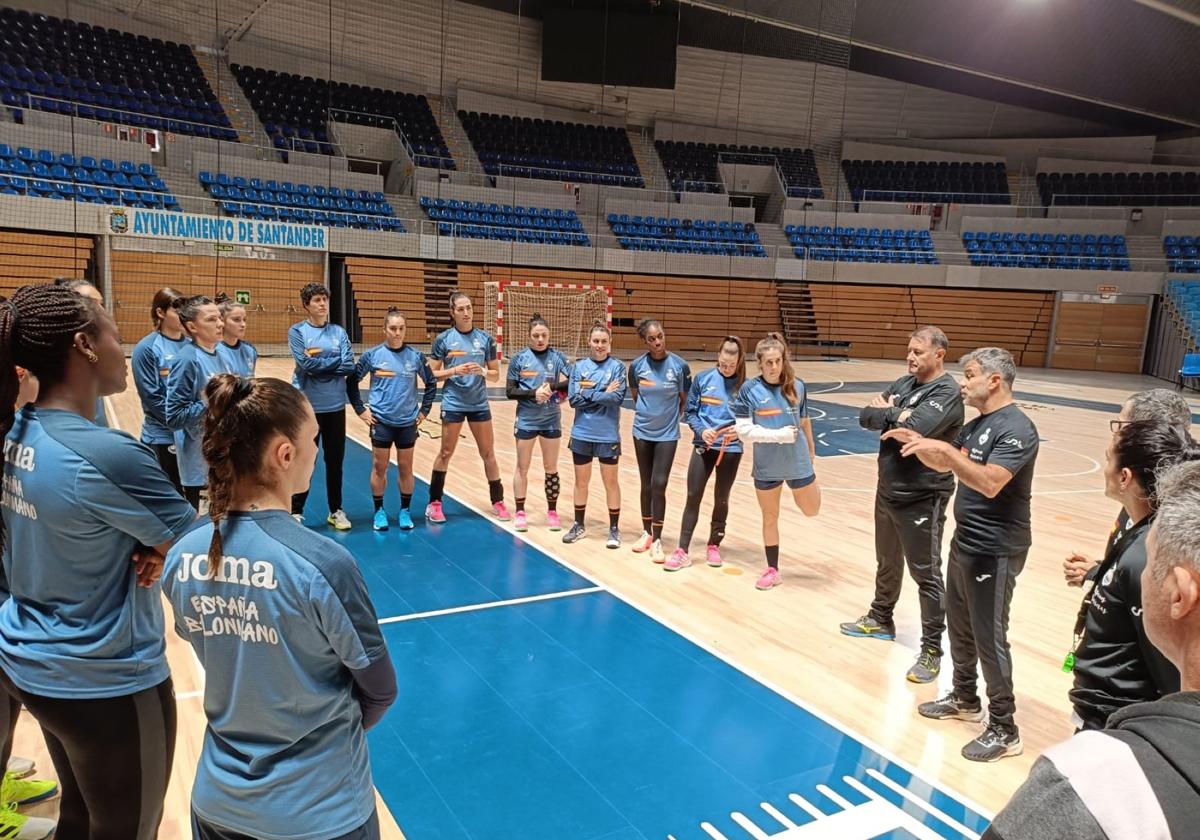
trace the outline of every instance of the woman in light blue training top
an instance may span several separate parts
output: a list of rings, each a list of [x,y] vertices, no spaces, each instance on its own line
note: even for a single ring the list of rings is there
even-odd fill
[[[202,395],[208,379],[219,373],[232,372],[230,360],[218,351],[224,328],[218,307],[206,296],[198,295],[187,299],[178,307],[179,319],[192,340],[180,353],[167,378],[166,401],[166,425],[176,433],[176,445],[184,496],[199,510],[201,490],[207,484],[208,466],[202,454],[202,421],[206,408]]]
[[[548,509],[547,522],[550,531],[562,530],[556,507],[560,489],[558,463],[561,435],[561,397],[566,392],[569,366],[565,356],[550,344],[550,331],[545,319],[536,312],[529,321],[529,344],[509,360],[506,397],[517,401],[514,433],[517,458],[513,481],[515,508],[514,530],[522,532],[528,529],[525,507],[529,468],[532,460],[535,441],[539,441],[545,477],[544,485]]]
[[[252,838],[303,838],[313,840],[378,840],[379,831],[365,731],[379,721],[397,696],[395,674],[366,586],[355,559],[340,545],[301,526],[289,516],[293,496],[308,488],[317,453],[318,424],[309,402],[294,388],[277,378],[247,379],[223,374],[207,383],[204,452],[212,466],[208,488],[211,522],[193,529],[169,551],[164,571],[163,593],[172,606],[177,632],[191,644],[206,673],[204,707],[208,725],[192,791],[193,837],[197,840],[248,840]]]
[[[223,292],[218,294],[215,300],[220,312],[224,326],[224,333],[218,351],[223,354],[229,363],[231,372],[241,376],[254,377],[258,353],[256,347],[251,343],[244,340],[247,328],[247,314],[245,306],[234,301]]]
[[[345,376],[354,370],[353,352],[346,330],[329,321],[330,292],[323,284],[309,283],[300,290],[300,299],[308,315],[307,319],[292,326],[288,332],[289,347],[296,365],[292,384],[303,392],[313,407],[319,427],[318,439],[324,452],[325,480],[329,514],[326,522],[337,530],[349,530],[352,524],[342,509],[343,468],[346,438],[345,420],[346,390]],[[301,523],[308,494],[307,488],[293,499],[291,509],[294,518]]]
[[[151,304],[151,317],[154,330],[138,342],[131,354],[131,365],[134,381],[143,410],[143,419],[140,440],[152,448],[162,468],[178,489],[182,492],[174,433],[166,424],[165,412],[166,384],[167,378],[179,354],[188,343],[176,308],[185,298],[181,293],[169,287],[164,287],[155,294]]]
[[[762,525],[767,567],[756,583],[756,588],[765,591],[783,583],[779,571],[779,538],[778,523],[782,485],[786,483],[798,508],[808,517],[816,516],[820,511],[821,495],[814,471],[815,443],[808,411],[805,384],[795,376],[783,338],[778,333],[770,333],[755,346],[761,375],[743,384],[734,403],[737,436],[741,441],[754,443],[752,473],[758,501],[762,514]]]
[[[666,490],[680,437],[680,426],[691,383],[691,371],[686,361],[666,349],[665,333],[660,322],[654,319],[644,319],[636,331],[649,349],[629,364],[628,385],[634,404],[633,440],[640,477],[640,501],[643,532],[632,548],[635,553],[649,552],[652,562],[663,564],[666,559],[661,540],[666,508]]]
[[[393,307],[386,313],[384,325],[385,341],[361,354],[353,373],[347,376],[347,395],[356,413],[370,429],[373,456],[370,483],[375,509],[373,527],[376,531],[388,530],[389,522],[384,505],[387,472],[393,446],[397,452],[398,479],[401,502],[398,524],[403,531],[414,528],[410,510],[415,481],[413,470],[414,447],[418,436],[418,426],[430,413],[436,394],[436,381],[423,353],[406,343],[406,320],[401,310]],[[358,385],[369,373],[370,377],[369,405],[364,405]],[[418,382],[422,383],[423,391],[418,402]]]
[[[474,327],[472,300],[465,294],[456,290],[450,296],[450,309],[454,325],[435,337],[430,354],[430,366],[438,380],[443,382],[441,414],[443,430],[440,450],[433,464],[430,486],[430,502],[426,509],[426,519],[433,523],[445,523],[442,500],[448,464],[456,449],[463,421],[467,422],[485,468],[493,514],[498,520],[507,521],[510,517],[503,501],[503,489],[495,453],[492,417],[488,403],[487,380],[499,381],[499,367],[496,342],[490,333]]]
[[[611,355],[611,331],[603,321],[594,321],[589,336],[590,356],[573,364],[568,386],[568,402],[576,411],[568,446],[574,463],[574,524],[562,538],[564,543],[574,543],[586,536],[585,521],[588,493],[593,459],[599,460],[601,477],[605,488],[609,522],[607,548],[620,548],[619,521],[621,499],[617,464],[621,453],[620,426],[620,410],[626,394],[625,366]]]
[[[9,395],[0,404],[0,432],[4,432],[3,580],[8,596],[0,605],[0,687],[23,703],[40,724],[62,788],[58,836],[65,838],[101,837],[152,840],[156,837],[173,757],[176,709],[165,651],[161,599],[156,584],[163,554],[194,522],[195,512],[173,488],[149,448],[124,433],[94,424],[96,400],[127,388],[125,358],[116,324],[102,306],[65,287],[26,285],[0,306],[0,391]],[[39,381],[36,401],[12,414],[18,386],[15,364],[27,368]],[[11,836],[30,837],[28,821]]]

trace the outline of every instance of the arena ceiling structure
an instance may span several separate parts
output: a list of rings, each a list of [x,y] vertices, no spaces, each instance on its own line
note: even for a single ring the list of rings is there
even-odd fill
[[[1079,133],[1187,136],[1200,129],[1200,65],[1195,46],[1200,40],[1200,0],[788,0],[386,0],[92,0],[43,2],[21,4],[66,17],[81,6],[104,9],[117,15],[188,32],[199,42],[221,47],[262,37],[278,42],[279,20],[294,21],[297,29],[311,23],[349,32],[345,19],[383,14],[390,21],[437,21],[437,6],[446,27],[462,17],[451,6],[503,12],[519,21],[540,22],[548,9],[585,6],[613,9],[651,9],[657,14],[678,14],[678,47],[812,63],[860,75],[891,81],[1078,121]],[[362,31],[340,45],[344,62],[361,52],[364,70],[380,66],[366,58],[368,46],[353,39],[383,38],[393,55],[400,40],[390,24]],[[514,92],[521,96],[528,96],[520,83]]]

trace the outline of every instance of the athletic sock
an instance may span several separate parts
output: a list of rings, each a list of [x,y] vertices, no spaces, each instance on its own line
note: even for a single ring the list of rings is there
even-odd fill
[[[614,528],[618,527],[620,509],[608,509],[609,520],[610,528]]]
[[[516,512],[524,512],[526,498],[522,497],[518,497],[514,499],[515,508]]]
[[[432,473],[430,485],[429,499],[431,503],[436,502],[441,502],[443,496],[445,480],[447,473],[443,470],[433,470]]]
[[[374,511],[377,512],[383,507],[384,499],[383,495],[373,495],[372,498],[374,506]]]
[[[650,533],[652,529],[652,516],[642,516],[641,519],[644,533]]]
[[[414,495],[410,493],[401,493],[401,507],[404,511],[410,509],[411,501]]]
[[[503,501],[504,495],[502,481],[499,479],[488,481],[490,500],[493,505]]]
[[[574,509],[575,522],[582,526],[584,522],[586,510],[586,505],[581,506],[575,504]]]
[[[779,564],[779,545],[773,545],[771,546],[765,546],[765,550],[767,561],[769,567],[778,570]]]
[[[652,523],[652,527],[651,532],[653,540],[657,541],[661,540],[661,538],[663,527],[663,523],[659,522],[660,523]]]

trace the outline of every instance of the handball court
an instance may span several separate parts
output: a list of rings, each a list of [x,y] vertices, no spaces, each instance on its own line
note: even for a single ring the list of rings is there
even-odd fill
[[[531,529],[523,535],[481,513],[489,507],[482,466],[466,427],[447,480],[447,524],[431,527],[422,519],[427,479],[439,442],[422,434],[416,449],[415,531],[395,528],[398,494],[391,476],[386,502],[393,524],[388,532],[372,532],[367,428],[348,410],[345,503],[355,529],[341,535],[324,525],[323,471],[319,457],[306,521],[349,547],[362,565],[398,673],[400,699],[369,738],[385,839],[558,838],[574,840],[815,838],[977,838],[1044,748],[1070,735],[1067,675],[1060,672],[1080,594],[1062,583],[1061,561],[1070,551],[1099,556],[1118,508],[1103,496],[1102,467],[1111,418],[1130,392],[1165,384],[1148,377],[1022,369],[1015,385],[1018,399],[1043,438],[1034,486],[1034,545],[1014,597],[1010,630],[1024,755],[989,765],[971,764],[958,755],[978,725],[924,720],[915,709],[943,688],[908,684],[903,674],[917,653],[919,627],[915,588],[909,579],[897,610],[898,639],[893,643],[843,637],[836,625],[865,613],[874,589],[873,509],[877,436],[857,428],[857,409],[905,370],[902,362],[799,362],[796,373],[808,383],[823,497],[821,517],[807,521],[786,499],[780,524],[782,586],[763,594],[752,585],[764,562],[748,455],[733,494],[722,570],[695,561],[707,534],[709,501],[702,506],[689,569],[670,574],[628,549],[639,531],[638,479],[628,421],[623,423],[621,550],[603,548],[604,500],[598,474],[593,475],[586,540],[569,547],[545,527],[540,455],[533,457],[527,505]],[[203,675],[186,644],[168,635],[179,710],[178,748],[161,838],[189,838],[187,799],[203,732]],[[669,554],[678,534],[690,437],[685,430],[672,477],[663,545]],[[511,508],[513,402],[493,398],[498,459]],[[133,386],[108,402],[108,422],[137,435],[141,410]],[[52,769],[32,720],[23,717],[15,751],[36,757],[43,777]],[[573,480],[563,437],[561,511],[570,519]],[[262,359],[257,373],[290,378],[290,359]],[[711,364],[693,360],[693,373]]]

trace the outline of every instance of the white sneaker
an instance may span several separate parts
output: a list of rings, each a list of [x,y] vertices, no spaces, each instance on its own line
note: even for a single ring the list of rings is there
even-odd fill
[[[643,531],[636,540],[631,550],[636,553],[644,553],[651,549],[653,542],[652,535],[648,532]]]
[[[15,805],[11,804],[0,805],[0,837],[9,838],[13,840],[44,840],[52,835],[55,831],[57,824],[55,820],[21,814],[17,810]]]
[[[17,778],[24,778],[32,774],[36,768],[34,761],[27,758],[16,756],[12,756],[7,765],[7,772]]]
[[[652,545],[650,552],[650,559],[657,564],[664,564],[666,559],[665,553],[662,545],[661,540],[655,540]]]
[[[327,523],[337,530],[342,531],[350,530],[352,526],[351,522],[345,514],[343,510],[340,509],[330,514],[327,519]]]

